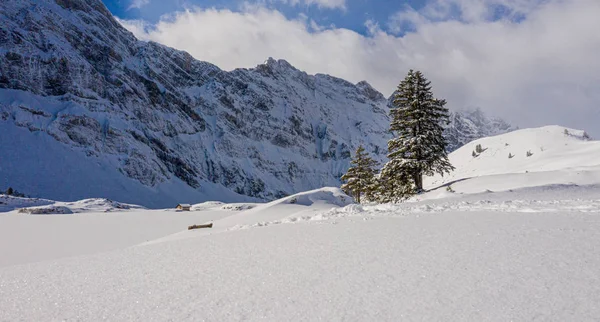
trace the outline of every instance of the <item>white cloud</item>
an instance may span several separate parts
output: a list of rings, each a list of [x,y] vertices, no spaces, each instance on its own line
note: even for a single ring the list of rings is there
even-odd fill
[[[398,32],[402,23],[407,23],[415,28],[422,24],[440,21],[454,20],[469,23],[474,23],[497,20],[501,17],[505,20],[516,20],[525,17],[546,3],[559,2],[555,0],[430,0],[423,8],[417,11],[408,6],[403,10],[392,17],[391,22],[391,29]]]
[[[272,2],[275,1],[281,2],[296,6],[297,5],[304,5],[308,6],[315,5],[321,8],[336,9],[346,9],[346,0],[271,0]]]
[[[348,29],[316,27],[313,21],[304,17],[290,20],[279,12],[261,7],[247,7],[241,12],[198,8],[177,14],[160,22],[150,30],[142,24],[124,21],[124,25],[142,39],[156,41],[188,52],[198,59],[208,61],[228,70],[238,67],[252,67],[269,57],[284,58],[297,67],[311,73],[327,73],[355,82],[366,79],[388,96],[410,68],[421,69],[432,82],[436,95],[447,99],[451,108],[478,106],[523,127],[550,124],[556,124],[585,129],[600,138],[600,63],[597,55],[600,51],[600,0],[553,0],[541,5],[527,0],[493,0],[526,17],[519,24],[510,20],[491,20],[485,9],[474,9],[469,13],[458,11],[462,16],[459,21],[438,18],[451,11],[435,9],[435,3],[421,11],[403,11],[410,17],[416,31],[399,36],[385,32],[374,21],[367,22],[370,36],[364,36]],[[463,3],[481,3],[485,0],[451,0]]]
[[[150,0],[132,0],[130,5],[127,10],[134,9],[132,8],[137,8],[137,9],[141,8],[146,5],[150,3]]]

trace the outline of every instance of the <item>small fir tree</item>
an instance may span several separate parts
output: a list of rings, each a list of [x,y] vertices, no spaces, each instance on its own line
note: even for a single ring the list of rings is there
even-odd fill
[[[9,187],[6,191],[6,195],[10,195],[9,196],[14,194],[14,191],[12,187]]]
[[[443,135],[444,125],[449,123],[449,111],[445,107],[446,101],[434,98],[431,88],[431,83],[425,78],[421,72],[410,70],[408,74],[398,87],[391,112],[391,120],[390,130],[396,136],[388,142],[389,160],[382,169],[380,181],[393,188],[394,200],[404,194],[420,193],[423,189],[423,175],[428,175],[449,173],[454,168],[448,160],[446,149],[447,143]]]
[[[354,158],[351,162],[352,165],[346,174],[341,177],[341,179],[346,182],[340,188],[349,195],[354,197],[358,203],[361,203],[361,195],[366,195],[367,199],[373,198],[375,184],[375,175],[376,171],[375,168],[378,164],[378,162],[372,159],[361,144],[356,151]]]

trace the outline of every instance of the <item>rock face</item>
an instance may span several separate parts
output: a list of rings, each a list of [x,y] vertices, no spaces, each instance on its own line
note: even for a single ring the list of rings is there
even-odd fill
[[[151,42],[139,41],[116,21],[100,0],[23,0],[0,2],[0,144],[5,147],[0,162],[0,188],[12,186],[30,195],[63,200],[103,197],[149,206],[164,207],[180,202],[199,202],[209,199],[227,201],[250,199],[270,200],[300,191],[339,184],[339,178],[348,168],[351,155],[360,143],[379,160],[384,160],[388,138],[388,100],[366,82],[355,84],[327,75],[308,75],[283,60],[270,59],[253,69],[242,69],[226,72],[209,63],[195,60],[189,54]],[[457,130],[456,146],[468,140]]]
[[[446,127],[445,136],[448,142],[448,151],[451,152],[474,140],[486,137],[502,134],[516,130],[517,129],[501,119],[488,117],[479,109],[466,109],[450,113],[450,124]]]
[[[240,195],[269,200],[296,192],[339,183],[339,177],[348,167],[351,153],[361,144],[382,159],[385,152],[388,122],[385,98],[364,81],[356,85],[328,75],[312,76],[298,70],[285,61],[270,59],[253,69],[242,69],[226,72],[209,63],[197,61],[188,54],[158,44],[139,41],[116,21],[99,0],[28,0],[0,2],[0,128],[14,126],[27,130],[27,136],[48,136],[76,153],[80,163],[97,163],[117,169],[119,174],[146,187],[156,187],[182,181],[191,190],[203,191],[203,187],[222,186]],[[36,178],[4,173],[0,177],[0,186],[12,185],[33,195],[46,195],[48,187],[36,190]],[[15,164],[3,157],[0,166],[15,168]],[[129,202],[148,203],[138,198]],[[85,192],[86,186],[72,188]],[[83,194],[72,198],[95,197]],[[199,193],[196,202],[205,198]]]

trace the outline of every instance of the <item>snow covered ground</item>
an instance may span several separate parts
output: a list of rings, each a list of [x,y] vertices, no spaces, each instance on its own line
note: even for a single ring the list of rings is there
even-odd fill
[[[499,187],[495,191],[528,186],[530,187],[543,185],[568,183],[577,184],[591,184],[597,182],[600,177],[600,141],[592,141],[584,138],[584,131],[571,129],[559,126],[547,126],[539,128],[523,129],[500,135],[472,141],[449,155],[449,160],[457,168],[450,175],[429,177],[424,180],[426,188],[430,189],[457,181],[462,183],[452,185],[455,191],[462,192],[460,185],[464,186],[466,193],[482,192],[486,190],[474,190],[473,186],[483,187],[489,183],[505,182]],[[484,151],[473,156],[478,144]],[[497,179],[489,176],[500,175]],[[484,177],[485,184],[479,181]],[[460,181],[471,178],[476,180],[470,180]]]
[[[451,177],[429,179],[432,191],[399,205],[355,205],[337,188],[317,189],[265,204],[227,204],[212,202],[193,205],[191,213],[171,210],[149,210],[134,206],[116,207],[114,202],[99,199],[70,203],[39,200],[11,199],[13,208],[59,206],[72,210],[70,215],[35,215],[13,209],[0,215],[0,321],[89,320],[198,321],[281,320],[488,321],[597,321],[600,316],[600,177],[597,172],[600,162],[587,157],[598,152],[598,142],[557,135],[565,129],[541,128],[511,142],[501,136],[480,141],[487,150],[475,158],[460,149],[450,156],[458,170]],[[544,150],[521,160],[504,158],[506,144],[535,150],[534,141],[550,130],[554,144],[543,141]],[[187,225],[213,222],[213,228],[188,231]],[[571,156],[561,157],[559,145],[563,147],[566,139]],[[502,160],[485,155],[494,151]]]

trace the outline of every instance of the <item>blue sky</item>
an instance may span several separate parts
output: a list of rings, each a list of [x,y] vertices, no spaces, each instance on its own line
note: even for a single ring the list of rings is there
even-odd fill
[[[309,5],[302,3],[294,5],[280,1],[255,1],[282,13],[288,18],[293,19],[302,14],[312,19],[318,24],[324,26],[334,25],[339,28],[347,28],[362,34],[368,33],[364,23],[369,20],[377,22],[384,27],[391,14],[403,10],[407,5],[417,10],[421,9],[425,4],[425,0],[410,0],[406,1],[392,0],[347,0],[344,9],[336,8],[327,8],[313,4]],[[192,7],[224,9],[239,11],[245,1],[235,0],[156,0],[142,1],[143,5],[138,8],[131,5],[135,2],[131,0],[103,0],[108,9],[116,16],[123,19],[143,20],[152,23],[158,22],[161,16]]]

